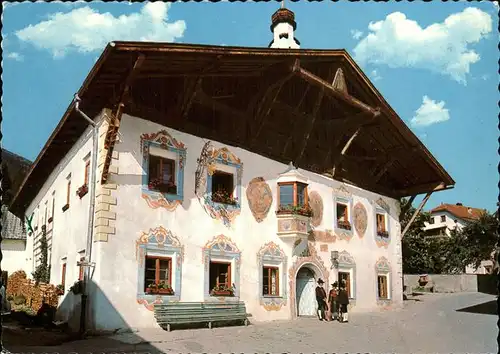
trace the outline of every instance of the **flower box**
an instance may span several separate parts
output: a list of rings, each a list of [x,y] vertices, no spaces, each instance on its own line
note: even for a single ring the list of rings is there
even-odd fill
[[[351,224],[349,222],[343,221],[338,221],[337,224],[338,228],[346,230],[351,230],[352,228]]]
[[[89,185],[85,184],[83,185],[77,189],[76,193],[79,197],[80,199],[88,193],[88,186]]]
[[[224,204],[229,205],[237,205],[238,203],[237,198],[233,198],[232,196],[227,193],[223,191],[212,192],[211,198],[212,202]]]
[[[164,289],[152,288],[148,287],[147,289],[146,287],[146,294],[150,294],[167,295],[173,295],[174,293],[173,289]]]
[[[70,204],[69,206],[69,204],[65,204],[62,208],[63,213],[64,212],[69,209]]]
[[[300,215],[308,217],[312,217],[313,212],[311,208],[307,205],[303,206],[280,206],[276,212],[277,215]]]
[[[152,179],[148,184],[148,189],[153,191],[157,191],[161,193],[172,194],[177,194],[177,186],[172,182],[164,182],[159,179]]]
[[[386,231],[377,231],[377,235],[380,237],[387,238],[389,237],[389,233]]]
[[[211,295],[214,296],[226,296],[226,297],[230,296],[234,296],[234,293],[230,291],[226,290],[228,291],[212,291]]]

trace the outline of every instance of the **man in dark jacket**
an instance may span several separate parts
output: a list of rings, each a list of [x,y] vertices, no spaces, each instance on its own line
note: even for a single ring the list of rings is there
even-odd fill
[[[318,316],[320,321],[323,321],[325,318],[325,312],[327,305],[326,300],[327,297],[325,289],[323,287],[324,282],[320,277],[317,281],[318,285],[315,292],[316,294],[316,298],[318,305]]]
[[[348,322],[348,309],[349,299],[347,291],[346,292],[345,282],[342,282],[339,293],[337,297],[337,304],[338,302],[340,308],[339,319],[340,322]]]

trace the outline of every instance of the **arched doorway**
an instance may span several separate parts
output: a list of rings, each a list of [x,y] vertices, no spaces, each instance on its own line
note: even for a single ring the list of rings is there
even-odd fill
[[[315,316],[317,307],[315,295],[316,279],[317,278],[315,272],[310,268],[306,266],[302,266],[299,270],[296,277],[296,300],[297,316]]]

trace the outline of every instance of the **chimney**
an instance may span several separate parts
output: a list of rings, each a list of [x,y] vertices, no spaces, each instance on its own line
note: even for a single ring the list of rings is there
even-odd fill
[[[463,206],[463,204],[459,202],[455,204],[457,205],[455,206]]]

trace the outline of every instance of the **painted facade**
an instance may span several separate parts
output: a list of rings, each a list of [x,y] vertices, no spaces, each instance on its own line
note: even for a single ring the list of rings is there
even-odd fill
[[[296,290],[296,277],[301,269],[308,268],[316,279],[322,277],[328,285],[338,279],[338,272],[350,274],[351,311],[368,311],[402,306],[400,226],[397,218],[399,207],[396,201],[307,171],[297,171],[307,183],[313,212],[310,224],[306,219],[305,237],[278,237],[277,195],[278,180],[282,180],[287,166],[244,150],[212,141],[208,150],[204,140],[139,118],[123,115],[119,132],[119,140],[115,146],[112,172],[107,184],[97,186],[93,253],[92,260],[96,264],[92,278],[93,288],[90,320],[94,329],[140,328],[156,326],[152,310],[152,304],[173,301],[244,301],[254,321],[294,318],[297,313],[298,295]],[[84,180],[85,159],[91,148],[90,132],[86,132],[46,183],[28,210],[28,215],[47,203],[50,212],[52,194],[55,190],[55,206],[48,232],[51,236],[51,283],[62,283],[62,268],[65,263],[65,283],[68,288],[77,279],[80,271],[76,263],[84,253],[88,218],[88,194],[81,199],[74,192]],[[147,177],[148,170],[146,149],[150,153],[168,156],[176,161],[176,193],[162,193],[149,190]],[[148,255],[170,259],[170,282],[173,294],[146,294],[145,261]],[[233,174],[236,204],[227,209],[210,199],[210,177],[217,169]],[[212,296],[208,281],[210,262],[228,262],[231,266],[231,282],[234,287],[234,297]],[[386,259],[384,270],[390,280],[387,299],[380,301],[377,290],[377,269],[380,259]],[[263,270],[269,268],[278,268],[276,296],[263,296]],[[78,301],[68,293],[61,300],[60,319],[73,322]],[[351,230],[342,230],[336,222],[337,203],[346,204]],[[390,235],[382,241],[376,230],[376,213],[385,214]],[[67,177],[71,174],[70,208],[63,212],[61,207],[66,203]],[[208,151],[205,168],[200,168],[200,155],[203,149]],[[332,266],[331,251],[339,251],[338,268]],[[36,227],[45,222],[35,213]],[[105,130],[106,118],[100,118],[101,129]]]

